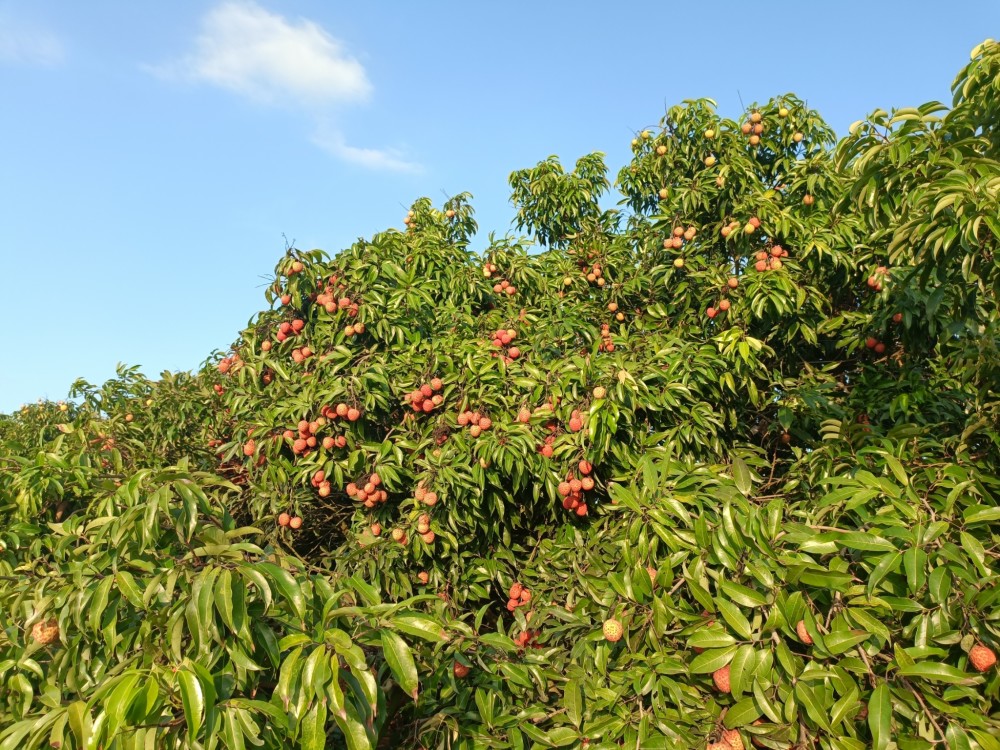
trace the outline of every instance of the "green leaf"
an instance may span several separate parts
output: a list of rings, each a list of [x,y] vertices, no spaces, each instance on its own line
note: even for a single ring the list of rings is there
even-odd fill
[[[882,683],[873,691],[868,703],[868,723],[872,736],[874,750],[885,750],[892,739],[890,735],[892,711],[889,689],[886,684]]]
[[[185,718],[188,730],[188,736],[191,741],[195,741],[201,728],[204,717],[205,703],[201,683],[194,673],[186,669],[181,669],[177,675]]]
[[[389,630],[383,630],[381,635],[383,650],[387,662],[397,682],[404,691],[416,702],[418,696],[419,683],[416,665],[410,648],[399,635]]]
[[[566,710],[566,714],[572,724],[579,729],[583,716],[584,709],[583,700],[583,693],[581,685],[578,680],[569,680],[564,689],[563,704]]]
[[[753,646],[745,643],[736,652],[730,664],[730,684],[733,697],[738,700],[742,694],[750,685],[756,664],[756,658]]]
[[[965,672],[951,665],[934,662],[921,661],[910,664],[899,666],[899,674],[905,677],[910,677],[948,684],[963,685],[972,685],[982,681],[982,678]]]
[[[727,648],[707,650],[693,658],[688,668],[691,674],[701,674],[712,673],[728,664],[737,650],[736,646],[732,646]]]
[[[325,727],[327,711],[326,704],[323,700],[316,700],[301,721],[301,739],[300,744],[301,750],[325,750],[327,741],[327,735]]]
[[[842,654],[871,637],[867,631],[850,630],[852,631],[835,631],[823,637],[823,644],[826,650],[832,654]]]
[[[272,563],[266,562],[259,562],[256,567],[270,579],[277,587],[279,592],[290,605],[300,621],[305,618],[305,600],[302,590],[292,575],[286,570]]]
[[[737,456],[733,456],[733,477],[738,490],[745,496],[749,496],[752,486],[752,476],[748,467],[744,460]]]
[[[750,725],[760,717],[761,712],[757,707],[755,699],[748,697],[740,700],[725,714],[724,725],[731,729]]]
[[[716,604],[722,616],[737,635],[744,640],[750,640],[752,636],[752,631],[750,623],[737,607],[730,602],[720,597],[716,598]]]
[[[390,625],[396,629],[406,634],[436,643],[442,643],[448,641],[448,635],[438,622],[428,616],[412,614],[413,615],[397,615],[389,620]]]

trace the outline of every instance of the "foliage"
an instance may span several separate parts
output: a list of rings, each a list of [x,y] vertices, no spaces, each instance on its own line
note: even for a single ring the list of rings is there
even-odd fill
[[[979,658],[1000,643],[1000,477],[998,190],[1000,186],[1000,44],[986,41],[956,78],[953,104],[874,112],[838,141],[819,115],[791,93],[751,107],[739,122],[718,116],[711,100],[684,101],[633,140],[633,160],[618,173],[619,210],[600,206],[611,186],[602,154],[585,155],[568,174],[554,156],[509,178],[520,237],[491,235],[479,252],[469,195],[414,203],[402,230],[388,229],[335,255],[290,249],[278,263],[266,310],[197,373],[147,379],[132,368],[100,387],[78,382],[73,405],[38,404],[0,420],[0,498],[9,521],[0,535],[0,679],[4,679],[0,748],[289,747],[535,748],[700,747],[738,735],[762,748],[1000,748],[1000,676]]]

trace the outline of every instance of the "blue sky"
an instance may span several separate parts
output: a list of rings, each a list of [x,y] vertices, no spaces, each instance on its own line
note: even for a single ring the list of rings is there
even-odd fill
[[[40,398],[62,399],[77,376],[99,383],[114,374],[115,363],[140,364],[147,375],[196,367],[216,348],[225,348],[263,303],[263,284],[285,247],[283,234],[301,248],[334,251],[401,221],[412,199],[472,191],[481,233],[512,231],[507,176],[554,153],[570,164],[583,153],[603,150],[614,173],[628,159],[632,133],[657,123],[665,108],[686,98],[713,97],[724,115],[735,116],[748,103],[791,91],[808,100],[839,132],[876,107],[910,106],[934,99],[950,101],[949,84],[975,44],[1000,32],[1000,2],[964,0],[853,4],[709,2],[627,4],[587,2],[444,3],[192,0],[182,3],[136,3],[123,0],[0,0],[0,314],[7,339],[0,355],[0,412]]]

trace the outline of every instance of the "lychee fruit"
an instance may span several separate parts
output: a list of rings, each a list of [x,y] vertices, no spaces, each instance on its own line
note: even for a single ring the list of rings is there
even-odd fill
[[[800,620],[796,626],[796,631],[799,638],[805,645],[813,645],[813,640],[810,634],[808,632],[804,620]]]
[[[727,693],[731,693],[730,680],[730,666],[726,665],[713,673],[712,675],[713,681],[716,687],[720,692]]]
[[[607,619],[603,624],[603,632],[605,639],[612,643],[617,642],[622,638],[623,630],[621,623],[616,619]]]
[[[980,672],[986,672],[996,664],[997,660],[995,653],[989,648],[981,644],[977,644],[970,649],[969,654],[969,661],[976,670]]]

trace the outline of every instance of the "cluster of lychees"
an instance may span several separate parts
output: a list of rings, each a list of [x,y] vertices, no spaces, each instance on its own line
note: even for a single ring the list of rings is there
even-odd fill
[[[443,404],[444,398],[439,392],[443,387],[443,381],[439,378],[433,378],[429,383],[423,384],[418,388],[404,395],[403,398],[404,403],[409,403],[414,412],[425,413],[429,413]]]

